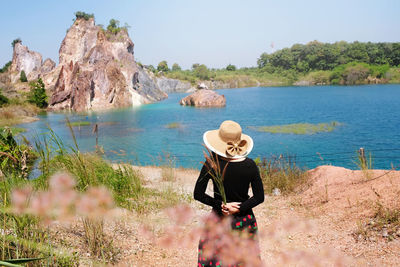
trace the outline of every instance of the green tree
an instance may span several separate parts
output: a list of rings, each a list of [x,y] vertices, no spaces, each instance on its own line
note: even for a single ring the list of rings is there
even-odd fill
[[[172,66],[172,71],[181,71],[181,67],[176,63],[175,62]]]
[[[76,19],[74,20],[79,19],[85,19],[86,21],[90,19],[90,18],[94,18],[94,14],[84,13],[86,12],[81,11],[77,11],[76,13],[75,11],[75,15]]]
[[[109,22],[109,25],[107,27],[107,31],[112,33],[115,34],[119,33],[122,29],[123,30],[127,31],[130,26],[129,25],[125,23],[125,26],[121,27],[120,26],[119,27],[120,23],[119,21],[115,19],[111,19]]]
[[[3,68],[0,69],[0,73],[4,73],[8,71],[9,67],[10,67],[12,62],[10,61],[6,63],[3,67]]]
[[[192,70],[194,70],[201,65],[199,63],[195,63],[193,64],[192,65]]]
[[[160,73],[160,71],[163,72],[167,72],[169,71],[169,67],[168,66],[167,61],[163,60],[165,61],[162,61],[158,64],[157,69]]]
[[[119,29],[119,24],[120,22],[118,20],[112,19],[109,21],[109,25],[107,26],[107,30],[111,32],[115,31],[118,27]]]
[[[258,67],[264,71],[271,73],[280,72],[284,70],[294,70],[301,73],[306,73],[310,71],[325,70],[332,70],[341,65],[353,62],[361,62],[369,64],[396,66],[400,63],[400,43],[364,43],[358,42],[348,43],[343,41],[332,43],[323,43],[316,41],[312,41],[305,45],[301,44],[295,44],[290,48],[285,48],[277,51],[271,54],[263,53],[257,61]]]
[[[258,57],[257,64],[259,68],[261,68],[265,67],[269,62],[270,57],[269,54],[265,53],[262,53],[260,57],[259,59]]]
[[[227,71],[235,71],[236,70],[236,66],[231,64],[229,64],[226,68]]]
[[[17,38],[13,40],[11,44],[14,49],[14,46],[18,43],[22,43],[22,40],[19,38]]]
[[[32,103],[39,107],[40,108],[45,108],[48,106],[47,97],[45,89],[45,85],[40,77],[36,82],[31,82],[30,84],[31,90],[30,88],[30,93],[28,97],[28,102]]]
[[[211,78],[211,74],[208,68],[203,64],[202,64],[195,68],[193,72],[195,76],[202,80],[209,80]]]
[[[27,82],[28,81],[27,78],[26,74],[24,70],[23,69],[20,73],[20,81],[23,82]]]

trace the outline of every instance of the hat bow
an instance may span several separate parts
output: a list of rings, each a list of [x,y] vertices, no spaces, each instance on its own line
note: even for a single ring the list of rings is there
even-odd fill
[[[227,142],[226,154],[229,156],[233,157],[238,155],[242,155],[246,150],[247,141],[245,140],[240,140],[239,142],[235,142],[231,141]]]

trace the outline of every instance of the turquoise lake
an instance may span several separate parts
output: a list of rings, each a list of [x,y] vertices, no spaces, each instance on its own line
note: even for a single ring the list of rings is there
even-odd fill
[[[92,126],[74,127],[80,149],[84,151],[93,151],[95,146],[95,136],[92,132],[93,124],[99,123],[99,144],[104,147],[106,158],[115,162],[121,161],[143,165],[159,165],[163,163],[160,158],[168,154],[173,157],[175,166],[199,168],[203,158],[202,135],[206,130],[217,129],[222,121],[230,119],[241,123],[244,132],[254,139],[254,148],[250,155],[251,158],[285,154],[295,156],[297,164],[311,168],[324,164],[329,164],[356,169],[355,159],[357,150],[362,147],[373,156],[373,168],[390,169],[392,165],[400,168],[400,85],[365,85],[361,86],[271,87],[243,88],[216,90],[226,96],[227,104],[226,108],[209,108],[205,109],[179,106],[179,100],[188,94],[170,94],[168,99],[161,102],[138,107],[106,112],[93,112],[86,114],[49,113],[39,116],[39,122],[21,125],[29,130],[24,134],[29,138],[47,131],[47,124],[68,144],[72,144],[71,135],[65,123],[65,117],[69,117],[70,121],[90,121]],[[286,134],[274,134],[256,131],[247,127],[301,123],[317,123],[337,121],[343,124],[331,132],[304,135]],[[170,129],[165,126],[174,122],[180,123],[183,127]]]

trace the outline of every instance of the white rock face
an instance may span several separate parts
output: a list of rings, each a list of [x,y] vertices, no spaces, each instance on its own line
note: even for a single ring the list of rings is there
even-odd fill
[[[99,30],[99,27],[95,25],[95,22],[93,18],[89,19],[90,20],[79,19],[75,21],[68,31],[64,39],[61,44],[59,51],[59,65],[68,64],[72,61],[73,62],[77,62],[83,59],[87,52],[95,46],[97,41],[97,34]]]
[[[11,81],[16,83],[20,77],[20,73],[23,69],[29,80],[29,75],[33,72],[39,72],[40,68],[42,65],[42,56],[37,52],[31,51],[25,46],[21,42],[17,42],[14,46],[12,63],[10,68],[11,74]]]

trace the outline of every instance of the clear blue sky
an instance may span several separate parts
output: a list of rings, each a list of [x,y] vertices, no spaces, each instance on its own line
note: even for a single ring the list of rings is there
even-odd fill
[[[127,23],[131,26],[129,33],[135,45],[135,57],[143,63],[156,65],[162,60],[167,60],[170,66],[175,62],[188,69],[193,63],[201,63],[211,67],[224,67],[230,63],[239,66],[255,66],[257,59],[262,52],[271,52],[271,43],[274,43],[274,50],[289,47],[295,43],[306,43],[313,40],[324,42],[347,41],[400,42],[400,0],[394,0],[292,0],[248,0],[201,0],[197,1],[183,0],[79,0],[57,1],[53,0],[19,1],[6,0],[1,3],[0,67],[12,58],[11,41],[18,37],[32,50],[40,52],[44,59],[49,57],[58,63],[58,51],[67,29],[71,26],[75,11],[82,11],[95,14],[97,24],[107,25],[111,18],[118,19],[122,24]]]

